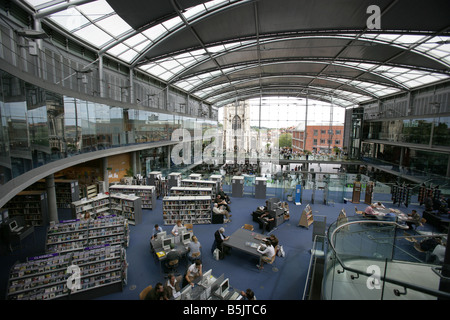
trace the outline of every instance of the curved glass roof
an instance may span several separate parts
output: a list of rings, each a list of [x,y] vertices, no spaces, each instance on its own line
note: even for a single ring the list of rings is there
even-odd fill
[[[371,4],[369,0],[351,2],[344,0],[327,1],[285,0],[278,1],[220,0],[209,1],[193,0],[148,1],[142,0],[99,0],[95,1],[83,0],[22,0],[34,9],[36,17],[42,19],[80,39],[94,50],[114,57],[190,94],[219,107],[238,98],[270,94],[292,96],[309,95],[325,101],[330,101],[343,107],[355,106],[359,103],[394,93],[403,92],[450,77],[450,29],[447,15],[450,4],[447,0],[425,2],[418,0],[402,1],[378,0],[381,11],[381,30],[368,29],[367,7]]]

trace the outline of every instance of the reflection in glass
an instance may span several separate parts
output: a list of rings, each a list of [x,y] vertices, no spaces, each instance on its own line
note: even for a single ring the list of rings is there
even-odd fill
[[[1,122],[0,133],[0,185],[32,169],[54,161],[82,153],[138,143],[147,143],[163,141],[170,141],[172,133],[176,128],[186,128],[193,137],[195,124],[198,123],[203,130],[217,125],[217,121],[200,120],[190,117],[186,117],[130,108],[124,108],[87,101],[50,92],[41,88],[27,83],[5,72],[0,71],[0,118]],[[163,147],[149,151],[155,160],[153,164],[157,167],[168,167],[168,147]]]

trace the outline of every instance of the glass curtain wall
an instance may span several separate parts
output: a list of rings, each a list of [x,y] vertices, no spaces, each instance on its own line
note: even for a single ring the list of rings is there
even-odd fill
[[[57,160],[83,153],[139,143],[170,141],[172,133],[176,128],[186,128],[193,136],[194,126],[198,125],[204,130],[217,125],[216,121],[199,119],[130,108],[117,107],[83,100],[54,93],[25,82],[7,73],[0,70],[0,117],[1,121],[0,134],[0,183],[2,184],[32,169]],[[167,156],[165,158],[161,165],[167,165]]]

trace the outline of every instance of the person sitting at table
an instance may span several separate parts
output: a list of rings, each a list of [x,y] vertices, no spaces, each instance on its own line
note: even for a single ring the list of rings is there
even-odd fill
[[[250,289],[248,289],[244,292],[245,291],[241,291],[241,295],[248,300],[256,300],[256,298],[253,291]]]
[[[174,271],[178,264],[181,257],[179,252],[173,247],[167,254],[166,256],[165,265],[168,271]],[[172,244],[171,247],[173,246]]]
[[[163,300],[164,298],[164,288],[162,284],[163,283],[157,283],[155,287],[150,290],[145,297],[144,300]]]
[[[186,272],[185,276],[183,280],[183,287],[189,284],[194,287],[194,283],[193,281],[197,278],[202,276],[202,263],[200,259],[196,259],[194,263],[190,265]]]
[[[192,236],[191,240],[188,245],[188,256],[189,260],[193,261],[196,259],[200,258],[201,252],[200,250],[201,246],[201,245],[196,236]]]
[[[413,229],[413,225],[420,226],[421,222],[420,223],[421,219],[420,213],[419,215],[416,210],[413,209],[410,214],[407,214],[408,218],[405,221],[409,228],[408,230],[409,230]]]
[[[258,264],[257,266],[259,269],[263,269],[263,266],[264,262],[269,263],[267,262],[271,262],[275,254],[275,249],[271,243],[270,240],[266,239],[263,240],[264,245],[258,247],[257,250],[258,252],[262,254],[261,261],[261,265]]]
[[[226,219],[224,221],[225,223],[230,222],[231,222],[230,217],[231,216],[227,210],[221,206],[220,209],[218,203],[214,203],[213,209],[213,213],[216,214],[221,214],[225,215]]]
[[[151,238],[152,240],[156,237],[157,233],[163,232],[163,229],[157,224],[156,223],[153,229]]]
[[[177,277],[172,273],[168,275],[168,279],[165,285],[164,286],[164,298],[165,300],[174,299],[180,296],[180,292],[181,288],[180,289],[181,275]]]
[[[385,209],[385,206],[380,202],[376,202],[378,203],[374,203],[374,207],[376,208]]]
[[[229,236],[227,236],[223,233],[225,233],[225,230],[222,226],[221,228],[217,230],[214,234],[216,246],[222,253],[225,253],[225,247],[223,246],[223,242],[229,240]]]
[[[375,217],[375,213],[374,208],[375,210],[375,206],[376,205],[372,204],[368,206],[367,206],[364,212],[364,216],[369,218],[373,218]]]
[[[179,228],[182,228],[183,226],[181,220],[177,220],[176,223],[173,228],[171,232],[173,234],[171,235],[177,236],[179,233]]]
[[[279,241],[275,235],[273,234],[272,234],[267,238],[265,239],[268,239],[270,241],[274,248],[276,248],[278,246],[279,242]]]

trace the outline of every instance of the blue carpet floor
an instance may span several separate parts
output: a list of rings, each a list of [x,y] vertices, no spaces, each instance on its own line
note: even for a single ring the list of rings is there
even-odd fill
[[[264,200],[246,196],[242,198],[231,198],[232,222],[225,224],[194,225],[194,232],[202,246],[202,254],[203,270],[212,269],[215,276],[224,274],[225,278],[229,278],[231,287],[241,290],[252,289],[259,300],[297,300],[302,299],[311,255],[310,250],[313,244],[312,233],[312,226],[308,229],[297,226],[303,209],[311,200],[310,190],[305,190],[302,204],[298,206],[290,202],[290,219],[271,232],[277,236],[286,253],[285,257],[276,259],[274,266],[267,266],[261,271],[256,268],[257,260],[235,250],[223,260],[215,261],[210,251],[214,238],[214,233],[219,227],[224,226],[226,235],[230,235],[245,224],[253,224],[256,232],[260,232],[258,224],[252,221],[251,213],[259,206],[264,205]],[[162,225],[164,230],[170,232],[172,226],[164,226],[162,216],[162,200],[158,199],[154,210],[144,210],[142,223],[136,226],[130,226],[130,243],[127,249],[128,273],[128,280],[122,291],[101,296],[98,300],[138,300],[139,293],[147,286],[165,281],[160,271],[160,266],[150,251],[149,242],[152,229],[155,224]],[[0,298],[5,299],[9,270],[15,261],[24,261],[26,257],[39,255],[45,253],[45,228],[37,228],[36,233],[35,243],[28,239],[22,249],[9,253],[3,247],[1,253]],[[316,202],[311,205],[314,215],[325,216],[328,226],[336,220],[340,210],[345,209],[348,215],[353,215],[355,206],[361,211],[367,206],[362,202],[356,205],[350,202],[346,203],[335,203],[331,205],[320,204]],[[389,201],[390,195],[382,194],[375,194],[374,200],[383,202],[388,206],[393,206]],[[409,208],[401,207],[403,211],[408,212],[412,209],[416,209],[421,213],[424,209],[419,206],[413,197],[413,203]],[[59,216],[61,220],[67,218],[68,211],[62,211]],[[183,260],[178,271],[183,274],[185,265]],[[321,199],[321,194],[316,191],[316,199]],[[404,242],[406,246],[413,247],[410,243]],[[346,198],[352,198],[350,193]]]

